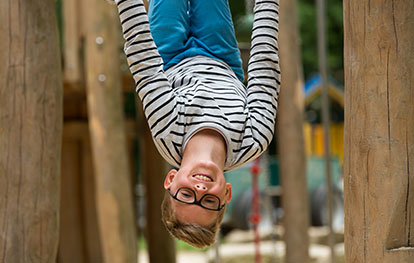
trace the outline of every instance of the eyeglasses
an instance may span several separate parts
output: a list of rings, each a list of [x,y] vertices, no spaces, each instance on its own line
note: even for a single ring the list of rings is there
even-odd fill
[[[224,205],[220,207],[220,199],[216,195],[208,194],[203,195],[200,200],[197,201],[195,192],[193,189],[186,187],[182,187],[177,190],[177,191],[175,195],[172,194],[170,190],[169,189],[169,194],[176,200],[183,203],[190,204],[195,204],[200,206],[208,210],[216,211],[220,211],[224,208],[225,204]]]

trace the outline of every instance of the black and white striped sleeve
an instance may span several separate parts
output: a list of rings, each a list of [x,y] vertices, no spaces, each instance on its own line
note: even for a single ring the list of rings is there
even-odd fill
[[[247,97],[248,109],[250,120],[250,127],[253,138],[259,149],[254,155],[258,156],[266,149],[273,137],[274,128],[278,104],[278,98],[280,86],[280,72],[278,52],[278,32],[279,10],[279,0],[256,0],[254,12],[254,22],[252,32],[250,58],[248,66],[248,74]]]
[[[142,0],[115,0],[118,10],[122,27],[123,36],[125,40],[124,51],[126,55],[130,70],[136,83],[136,91],[142,102],[146,118],[152,134],[159,150],[162,156],[172,164],[177,165],[175,158],[169,154],[169,149],[162,146],[161,140],[169,130],[170,126],[174,123],[177,117],[177,101],[175,97],[170,83],[163,70],[163,62],[151,35],[147,14]]]

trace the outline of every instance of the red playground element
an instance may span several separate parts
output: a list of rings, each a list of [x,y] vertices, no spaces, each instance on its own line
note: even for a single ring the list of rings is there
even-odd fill
[[[253,161],[252,167],[251,165],[250,170],[250,171],[252,175],[252,193],[253,191],[252,200],[252,213],[250,217],[250,222],[252,223],[254,232],[255,248],[255,262],[257,263],[261,263],[260,244],[260,238],[258,230],[258,225],[261,221],[259,205],[259,194],[258,177],[260,173],[261,168],[260,167],[260,159],[258,158]]]

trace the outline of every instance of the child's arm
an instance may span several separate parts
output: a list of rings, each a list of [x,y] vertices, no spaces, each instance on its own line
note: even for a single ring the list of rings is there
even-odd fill
[[[166,89],[170,89],[170,85],[163,71],[163,62],[161,57],[158,52],[150,32],[149,24],[147,14],[142,0],[114,0],[117,5],[121,22],[124,39],[126,40],[124,49],[130,69],[136,84],[136,90],[140,98],[144,99],[143,104],[145,104],[146,94],[151,90],[146,87],[151,84],[157,84],[151,86],[160,87]]]
[[[140,98],[143,104],[144,112],[153,136],[156,141],[161,139],[164,131],[168,131],[169,126],[174,122],[177,117],[177,109],[176,105],[177,101],[174,95],[170,84],[163,70],[163,62],[151,35],[147,14],[144,6],[141,0],[115,0],[121,21],[123,36],[126,41],[124,48],[130,69],[136,84],[136,91]],[[161,147],[162,143],[155,143],[163,157],[171,163],[177,165],[177,163],[171,155],[166,147]]]
[[[256,0],[254,15],[255,16],[252,34],[250,57],[248,68],[248,78],[247,93],[248,106],[251,122],[251,131],[255,142],[259,144],[259,150],[252,156],[245,156],[250,159],[261,154],[267,147],[272,139],[273,135],[278,102],[278,98],[280,86],[280,72],[278,52],[278,42],[279,0]]]

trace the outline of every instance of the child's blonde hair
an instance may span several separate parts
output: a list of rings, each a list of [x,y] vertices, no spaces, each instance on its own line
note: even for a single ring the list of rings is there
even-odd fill
[[[205,227],[194,224],[181,223],[177,220],[174,212],[171,206],[171,198],[168,192],[166,190],[164,197],[161,207],[162,216],[162,220],[169,233],[176,238],[186,242],[193,246],[200,248],[213,245],[215,242],[217,234],[224,216],[226,206],[220,211],[218,213],[216,220],[210,225]]]

